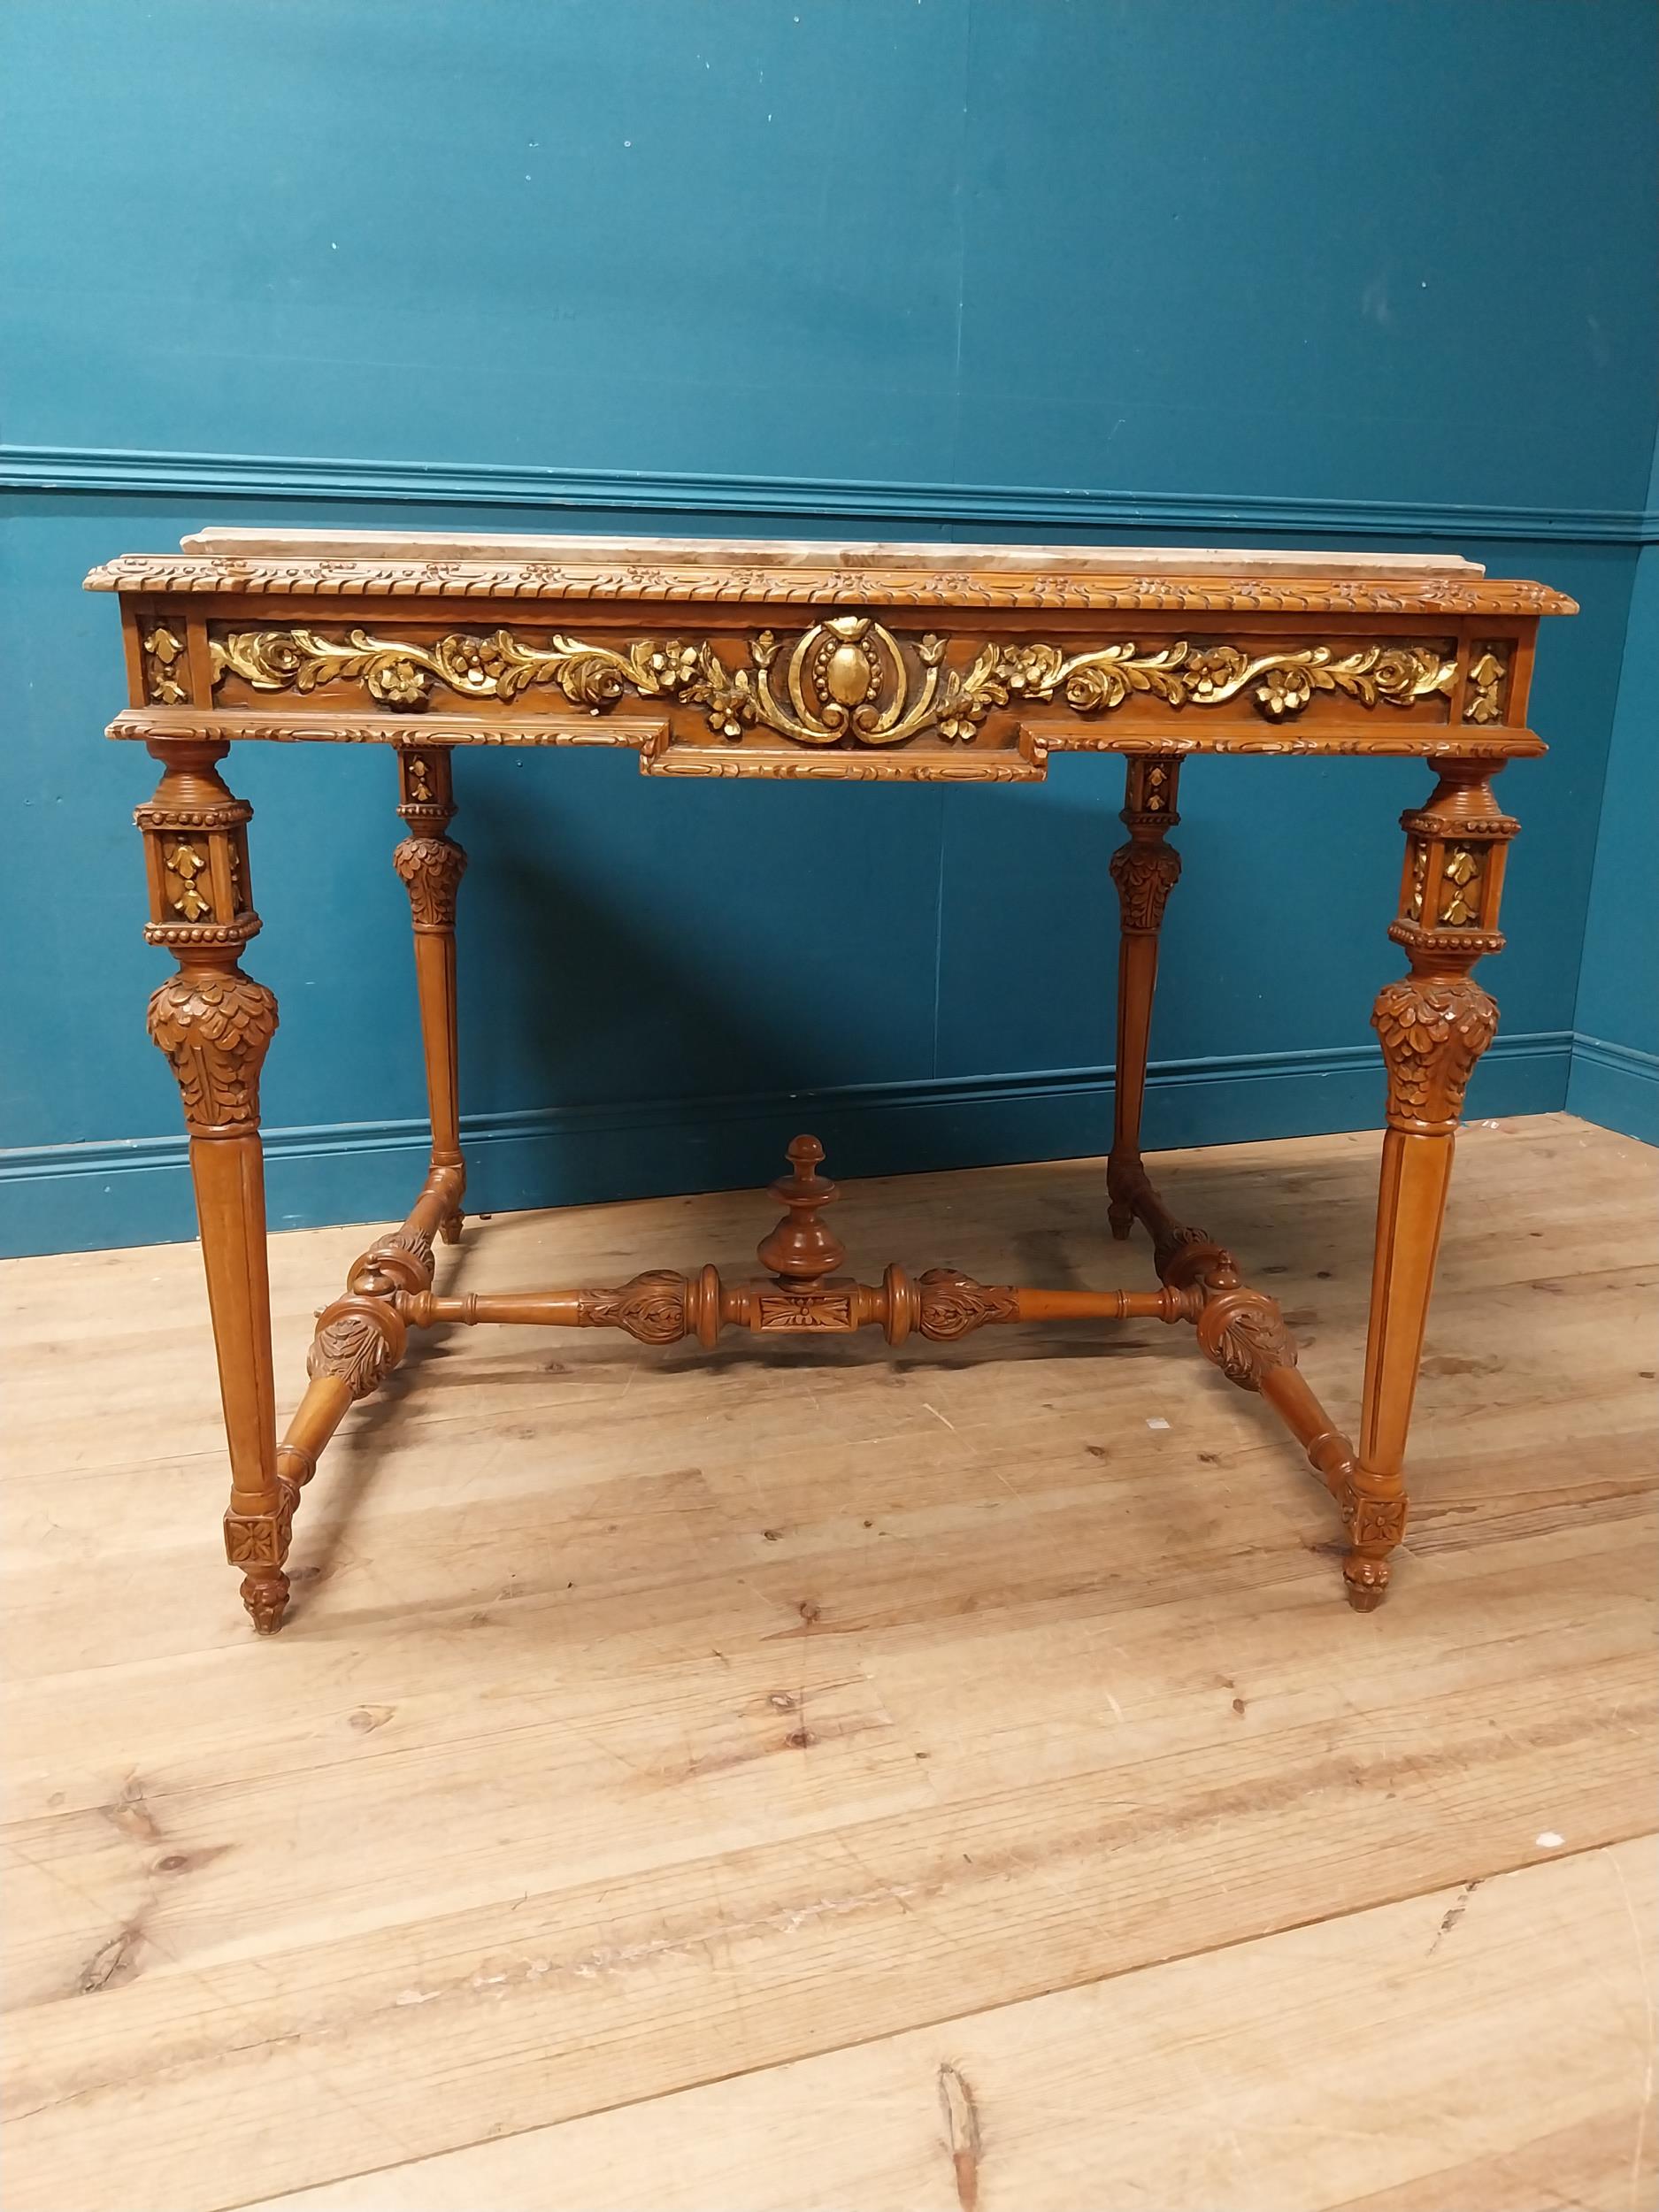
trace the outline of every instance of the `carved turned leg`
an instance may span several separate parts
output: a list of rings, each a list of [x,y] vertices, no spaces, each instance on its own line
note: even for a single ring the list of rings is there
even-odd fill
[[[1134,1218],[1133,1198],[1146,1185],[1140,1143],[1159,932],[1167,898],[1180,873],[1180,855],[1165,841],[1164,831],[1179,821],[1175,810],[1179,761],[1173,757],[1133,757],[1126,763],[1126,798],[1120,818],[1130,832],[1129,840],[1115,852],[1110,867],[1119,895],[1121,921],[1114,1106],[1114,1136],[1108,1166],[1109,1219],[1114,1238],[1126,1239]]]
[[[1389,1554],[1403,1535],[1407,1513],[1403,1461],[1459,1118],[1468,1077],[1497,1029],[1497,1008],[1469,972],[1481,956],[1502,949],[1497,925],[1506,845],[1519,826],[1502,813],[1488,782],[1490,764],[1448,762],[1425,809],[1402,816],[1407,845],[1400,911],[1388,933],[1407,949],[1411,972],[1380,991],[1371,1017],[1381,1041],[1388,1087],[1358,1462],[1343,1502],[1350,1545],[1343,1567],[1350,1601],[1364,1610],[1380,1601],[1390,1576]]]
[[[216,771],[225,743],[156,741],[148,749],[165,766],[156,797],[134,815],[145,842],[150,899],[147,940],[173,950],[180,972],[157,990],[149,1006],[149,1033],[171,1061],[182,1096],[231,1465],[232,1490],[224,1524],[227,1558],[244,1571],[241,1593],[257,1630],[269,1634],[280,1626],[289,1594],[285,1563],[296,1490],[278,1473],[267,1272],[262,1147],[258,1132],[258,1077],[278,1018],[274,995],[238,967],[239,949],[261,926],[250,903],[246,836],[251,808],[234,798]]]
[[[399,747],[400,813],[410,831],[394,851],[394,864],[410,895],[432,1140],[428,1187],[448,1201],[437,1224],[438,1233],[449,1243],[458,1240],[465,1175],[459,1139],[458,1056],[455,925],[458,886],[467,864],[465,850],[444,833],[454,814],[451,760],[447,748],[411,743]]]

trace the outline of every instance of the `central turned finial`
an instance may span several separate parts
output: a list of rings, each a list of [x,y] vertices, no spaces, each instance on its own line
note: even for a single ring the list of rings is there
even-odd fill
[[[771,1193],[787,1207],[786,1215],[757,1248],[760,1262],[784,1288],[809,1288],[818,1279],[833,1272],[845,1260],[845,1248],[818,1217],[818,1210],[839,1195],[834,1183],[814,1171],[825,1156],[822,1144],[810,1134],[795,1137],[787,1148],[792,1172],[771,1185]]]

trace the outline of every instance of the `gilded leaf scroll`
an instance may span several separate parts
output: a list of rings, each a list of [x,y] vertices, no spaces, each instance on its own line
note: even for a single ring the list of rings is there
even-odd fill
[[[1083,715],[1111,710],[1139,696],[1178,708],[1217,708],[1245,695],[1271,722],[1298,716],[1318,693],[1339,694],[1369,709],[1381,703],[1402,708],[1453,687],[1456,658],[1431,646],[1387,641],[1342,650],[1325,643],[1251,654],[1227,643],[1196,647],[1179,640],[1145,651],[1129,640],[1070,653],[1052,643],[984,643],[964,669],[947,664],[948,639],[933,633],[904,643],[872,617],[844,615],[815,623],[787,642],[764,630],[748,642],[749,665],[728,668],[711,642],[642,640],[606,646],[555,634],[541,646],[502,628],[484,636],[451,633],[428,643],[381,638],[358,627],[336,640],[307,629],[232,633],[211,642],[215,685],[234,674],[257,690],[310,692],[337,680],[359,680],[375,703],[396,710],[426,707],[436,685],[467,697],[511,701],[534,687],[555,686],[572,705],[603,710],[629,694],[645,699],[667,698],[704,709],[711,729],[730,741],[757,726],[803,745],[895,746],[929,728],[948,742],[971,741],[993,709],[1057,703]]]
[[[642,641],[618,649],[554,635],[545,648],[529,645],[503,628],[485,637],[450,634],[430,644],[380,639],[355,627],[340,641],[299,628],[286,631],[233,633],[211,645],[214,684],[234,672],[259,691],[294,689],[304,695],[336,680],[359,680],[376,702],[396,709],[423,706],[435,681],[465,696],[511,700],[534,685],[556,684],[572,704],[596,708],[612,704],[629,690],[646,697],[679,694],[703,670],[711,649]]]

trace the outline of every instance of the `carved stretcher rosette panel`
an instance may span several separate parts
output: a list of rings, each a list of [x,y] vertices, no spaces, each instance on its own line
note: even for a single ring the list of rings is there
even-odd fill
[[[142,741],[165,767],[156,796],[136,811],[149,868],[149,938],[179,965],[151,1001],[150,1031],[176,1072],[189,1137],[232,1463],[226,1542],[256,1627],[281,1624],[296,1505],[338,1422],[386,1379],[422,1330],[499,1323],[618,1331],[643,1347],[879,1328],[890,1344],[955,1342],[1019,1322],[1185,1323],[1223,1376],[1272,1409],[1336,1501],[1348,1532],[1342,1576],[1356,1606],[1379,1601],[1408,1523],[1402,1460],[1455,1126],[1498,1011],[1471,971],[1502,946],[1498,904],[1515,823],[1490,784],[1505,762],[1544,749],[1525,718],[1539,618],[1573,605],[1540,583],[1492,580],[1461,558],[1011,547],[856,545],[212,532],[173,556],[125,556],[88,579],[120,600],[130,699],[110,734]],[[712,1265],[647,1267],[623,1282],[508,1294],[445,1293],[437,1247],[460,1235],[466,1180],[460,1121],[455,933],[466,854],[451,836],[458,751],[488,744],[632,747],[649,775],[1008,782],[1040,779],[1063,750],[1125,755],[1125,841],[1107,860],[1121,918],[1112,1143],[1102,1198],[1112,1235],[1148,1233],[1156,1288],[1066,1290],[979,1280],[948,1264],[859,1279],[822,1214],[834,1196],[816,1139],[796,1138],[757,1279],[728,1283]],[[1409,965],[1374,1002],[1386,1117],[1365,1383],[1356,1441],[1332,1421],[1303,1376],[1286,1317],[1216,1240],[1164,1205],[1139,1149],[1159,930],[1182,867],[1171,834],[1184,761],[1206,753],[1417,756],[1435,764],[1434,789],[1409,811],[1392,935]],[[433,1137],[427,1176],[403,1224],[371,1242],[319,1321],[303,1396],[278,1442],[265,1261],[258,1076],[278,1023],[274,997],[238,964],[261,923],[251,902],[246,807],[219,773],[235,741],[362,743],[394,749],[403,835],[392,858],[410,905]]]

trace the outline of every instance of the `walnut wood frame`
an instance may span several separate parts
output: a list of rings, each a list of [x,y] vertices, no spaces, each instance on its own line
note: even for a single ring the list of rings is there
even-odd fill
[[[983,1325],[1056,1317],[1184,1320],[1225,1376],[1271,1404],[1337,1501],[1348,1531],[1344,1583],[1356,1607],[1380,1601],[1406,1523],[1405,1446],[1463,1087],[1497,1018],[1471,969],[1496,949],[1504,855],[1518,826],[1498,807],[1489,780],[1509,760],[1544,750],[1525,720],[1538,618],[1576,610],[1544,586],[1409,567],[1356,577],[1285,572],[1135,575],[1004,549],[946,574],[872,559],[854,573],[834,557],[588,557],[579,542],[547,541],[546,557],[423,560],[227,551],[123,558],[87,580],[121,596],[131,700],[109,734],[142,742],[164,767],[156,797],[136,811],[150,872],[150,941],[173,951],[179,970],[152,997],[149,1026],[178,1076],[189,1141],[232,1472],[225,1542],[257,1630],[281,1625],[294,1507],[342,1415],[403,1357],[411,1329],[491,1321],[620,1328],[645,1344],[715,1340],[723,1326],[953,1340]],[[1107,1200],[1114,1235],[1148,1229],[1159,1289],[1092,1294],[980,1284],[946,1269],[856,1282],[820,1213],[835,1194],[814,1139],[795,1141],[779,1225],[758,1247],[764,1279],[728,1287],[713,1270],[646,1272],[618,1287],[449,1298],[434,1292],[434,1240],[459,1236],[465,1179],[459,1126],[455,920],[465,853],[451,838],[454,751],[483,744],[633,746],[646,774],[994,781],[1038,780],[1056,750],[1124,753],[1127,838],[1110,862],[1121,906],[1117,1094]],[[1182,761],[1209,752],[1421,757],[1439,772],[1426,804],[1402,816],[1407,849],[1392,934],[1409,966],[1375,1002],[1388,1087],[1368,1345],[1357,1450],[1313,1396],[1279,1308],[1205,1232],[1175,1221],[1148,1178],[1139,1147],[1160,925],[1181,864],[1171,843]],[[219,765],[236,741],[381,743],[395,749],[404,838],[392,857],[410,898],[433,1141],[428,1176],[403,1226],[371,1244],[318,1323],[304,1396],[279,1444],[272,1364],[257,1080],[278,1010],[238,960],[260,925],[251,902],[245,805],[224,784]]]

